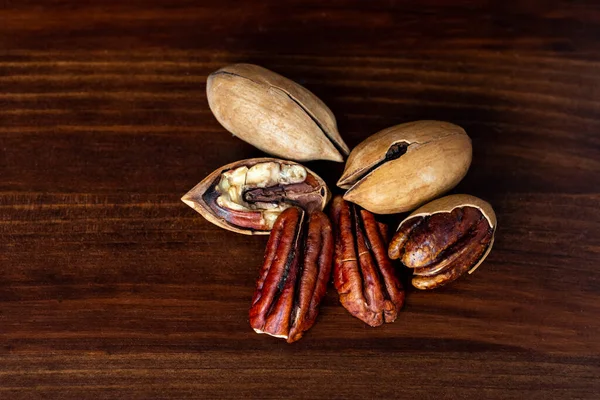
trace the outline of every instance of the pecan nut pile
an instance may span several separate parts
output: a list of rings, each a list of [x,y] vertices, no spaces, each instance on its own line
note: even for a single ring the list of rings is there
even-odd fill
[[[337,196],[332,200],[331,215],[335,228],[335,249],[333,279],[340,298],[340,302],[353,316],[374,327],[394,321],[404,302],[405,294],[401,283],[395,274],[394,268],[387,254],[387,227],[377,222],[372,213],[346,201],[341,196]]]
[[[209,75],[206,90],[210,109],[225,129],[263,151],[282,158],[255,158],[236,161],[216,169],[182,197],[183,201],[216,226],[244,235],[270,235],[249,313],[250,324],[255,331],[295,342],[314,324],[331,275],[341,303],[351,315],[374,327],[395,321],[404,303],[405,293],[391,259],[398,259],[415,273],[411,283],[418,289],[432,289],[453,281],[466,272],[472,273],[490,253],[494,240],[497,219],[490,204],[471,195],[439,196],[455,187],[467,173],[472,159],[472,142],[463,128],[448,122],[430,120],[409,122],[387,128],[366,138],[351,151],[338,132],[335,117],[329,108],[313,94],[293,81],[257,65],[236,64],[224,67]],[[343,162],[347,156],[344,170],[336,185],[346,193],[333,199],[330,206],[330,219],[323,212],[332,195],[324,179],[297,161],[324,160]],[[378,222],[373,214],[394,214],[412,211],[419,206],[400,225],[393,239],[389,240],[387,226]]]
[[[305,332],[312,327],[318,314],[318,307],[325,294],[327,285],[330,278],[334,243],[331,224],[327,216],[319,211],[314,211],[307,217],[306,212],[297,207],[291,207],[282,212],[275,222],[270,235],[249,314],[250,324],[257,333],[264,333],[284,339],[289,343],[299,340]]]

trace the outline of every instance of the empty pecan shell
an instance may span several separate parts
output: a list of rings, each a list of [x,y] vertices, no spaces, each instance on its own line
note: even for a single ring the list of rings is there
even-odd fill
[[[291,207],[282,212],[276,221],[270,235],[249,314],[250,325],[258,333],[264,333],[277,337],[286,339],[289,343],[299,340],[302,336],[314,323],[318,314],[318,307],[326,291],[326,287],[330,278],[334,244],[331,224],[326,215],[319,211],[311,213],[306,224],[304,220],[306,213],[297,207]]]
[[[341,196],[337,196],[332,200],[331,209],[331,218],[334,224],[335,236],[335,247],[333,281],[339,295],[341,304],[355,317],[372,326],[377,326],[394,321],[404,302],[405,294],[401,283],[396,276],[392,263],[387,254],[387,227],[383,224],[378,223],[370,212],[345,201]]]
[[[435,200],[418,209],[401,222],[389,246],[388,253],[391,259],[400,259],[404,265],[414,270],[412,285],[419,289],[431,289],[448,284],[467,272],[471,273],[480,265],[490,252],[493,244],[496,227],[496,216],[489,203],[470,195],[452,195]]]
[[[224,166],[214,171],[182,197],[182,201],[198,212],[211,223],[232,231],[249,235],[260,234],[268,234],[279,214],[284,210],[292,206],[298,206],[310,212],[314,210],[323,210],[330,197],[330,192],[324,181],[312,171],[298,163],[272,158],[256,158],[238,161]]]

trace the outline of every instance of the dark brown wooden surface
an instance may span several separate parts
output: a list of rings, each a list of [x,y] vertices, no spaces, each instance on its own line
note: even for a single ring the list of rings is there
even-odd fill
[[[519,1],[384,1],[291,1],[229,3],[225,1],[5,1],[0,3],[0,399],[377,398],[436,399],[594,399],[600,397],[600,44],[600,8],[597,2]],[[404,311],[395,323],[374,330],[347,314],[330,288],[316,326],[295,345],[253,333],[246,317],[266,238],[241,236],[215,228],[178,200],[180,196],[218,166],[262,153],[225,132],[209,112],[204,91],[206,75],[229,62],[255,62],[297,80],[321,97],[336,114],[341,132],[351,147],[383,127],[416,119],[442,119],[463,125],[474,141],[474,161],[467,177],[456,190],[486,198],[496,209],[499,225],[494,251],[476,273],[436,292],[409,291]],[[329,163],[310,163],[332,186],[343,166]]]

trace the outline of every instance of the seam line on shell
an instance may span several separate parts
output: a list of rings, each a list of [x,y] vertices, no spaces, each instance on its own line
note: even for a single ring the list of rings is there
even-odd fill
[[[281,91],[302,109],[317,126],[323,133],[328,140],[336,150],[343,158],[349,154],[337,142],[332,139],[331,135],[309,110],[300,102],[293,97],[289,92],[281,88],[272,86],[270,86]]]

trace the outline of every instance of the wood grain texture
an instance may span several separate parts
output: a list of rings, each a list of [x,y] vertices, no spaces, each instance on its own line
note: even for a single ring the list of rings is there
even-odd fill
[[[190,1],[23,1],[3,1],[0,15],[0,399],[385,398],[430,399],[595,399],[600,391],[600,273],[600,45],[600,7],[594,1],[422,1],[276,1],[262,2]],[[220,165],[263,154],[224,131],[209,112],[204,90],[207,74],[226,64],[241,61],[261,64],[301,83],[322,98],[337,116],[340,132],[351,147],[382,128],[415,119],[441,119],[462,125],[473,139],[474,159],[470,172],[456,190],[481,197],[493,204],[499,221],[494,250],[476,273],[434,293],[409,291],[406,306],[396,322],[373,330],[347,314],[330,287],[316,325],[294,346],[252,332],[246,316],[267,238],[236,235],[213,226],[178,200],[180,196]],[[343,166],[318,161],[308,165],[334,186]]]

